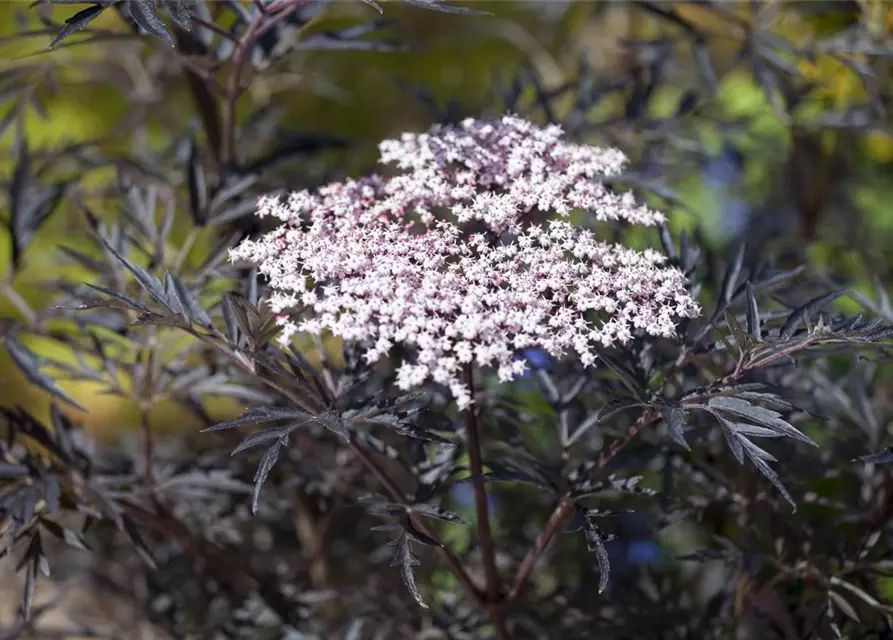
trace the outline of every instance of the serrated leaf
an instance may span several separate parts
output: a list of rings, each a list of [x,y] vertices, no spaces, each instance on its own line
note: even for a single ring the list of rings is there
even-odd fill
[[[782,437],[782,434],[774,430],[754,425],[742,423],[734,423],[735,432],[743,436],[769,438],[777,438]]]
[[[806,303],[795,309],[788,317],[780,330],[779,334],[780,338],[785,339],[792,337],[798,328],[803,322],[807,315],[814,316],[821,308],[840,297],[847,291],[841,289],[840,291],[830,292],[814,298]]]
[[[287,444],[287,439],[284,436],[265,451],[254,477],[254,487],[251,505],[252,514],[256,515],[259,503],[259,495],[264,483],[265,483],[270,471],[278,459],[280,448]]]
[[[151,297],[170,311],[174,312],[167,303],[167,295],[160,281],[142,267],[132,263],[115,250],[107,240],[103,237],[102,241],[105,246],[132,274],[140,286],[149,293]]]
[[[671,437],[674,441],[686,450],[690,450],[690,446],[685,439],[684,435],[685,419],[685,411],[680,407],[664,408],[661,412]]]
[[[727,268],[725,272],[712,318],[714,320],[719,317],[730,302],[733,296],[742,267],[744,258],[746,245],[742,242],[739,246],[734,258]]]
[[[211,319],[205,310],[200,306],[195,297],[185,286],[180,279],[173,278],[173,283],[184,309],[185,314],[188,320],[207,329],[213,326]]]
[[[56,36],[48,47],[48,51],[54,49],[60,42],[73,33],[82,30],[100,14],[107,6],[97,4],[82,10],[65,20],[65,26]]]
[[[584,518],[584,531],[588,548],[590,552],[595,552],[600,572],[599,581],[598,592],[603,593],[608,584],[610,573],[610,563],[608,554],[604,544],[605,540],[599,527],[596,521],[596,517],[591,515],[587,512]]]
[[[239,331],[233,306],[228,295],[223,297],[221,304],[221,312],[226,325],[230,341],[234,344],[238,344]]]
[[[778,412],[752,404],[744,399],[731,396],[715,396],[708,401],[708,406],[724,412],[751,420],[759,425],[778,431],[781,435],[815,446],[819,446],[813,440],[784,420]]]
[[[231,452],[231,456],[235,455],[247,449],[270,440],[286,437],[296,429],[300,425],[290,425],[283,427],[273,428],[254,433],[243,439],[237,447]]]
[[[138,25],[143,28],[146,32],[167,43],[173,48],[175,45],[172,36],[168,33],[162,21],[158,18],[154,0],[129,0],[129,7],[131,16]]]
[[[599,352],[599,357],[602,362],[615,373],[623,384],[633,396],[639,400],[644,400],[644,395],[645,391],[636,379],[634,374],[628,370],[625,366],[603,353]]]
[[[791,496],[781,482],[776,472],[770,468],[766,461],[763,459],[753,450],[754,446],[745,446],[744,450],[751,461],[757,468],[776,488],[789,503],[796,509],[796,504]]]
[[[92,284],[86,283],[87,286],[95,290],[110,296],[124,303],[131,308],[142,311],[148,311],[148,309],[140,302],[130,297],[123,294],[117,293],[101,286]]]
[[[777,462],[777,459],[771,454],[753,443],[745,437],[741,437],[740,441],[749,454],[750,454],[768,462]],[[743,435],[740,430],[736,429],[736,433]]]
[[[186,312],[184,303],[180,298],[177,288],[175,285],[173,276],[169,273],[165,273],[165,289],[167,305],[175,314],[180,315],[188,321],[188,317]]]
[[[423,608],[429,608],[422,599],[420,591],[416,583],[413,568],[414,566],[418,566],[420,562],[412,553],[411,541],[407,533],[403,532],[401,535],[389,544],[398,548],[394,558],[391,563],[392,568],[398,566],[401,568],[401,574],[404,584],[410,592],[417,603]]]
[[[201,163],[195,138],[192,138],[190,142],[189,158],[187,164],[187,181],[191,214],[196,225],[201,226],[205,223],[207,214],[207,187],[204,169]]]
[[[743,465],[744,457],[744,452],[743,447],[732,422],[723,417],[720,413],[711,411],[711,413],[721,426],[723,434],[734,456],[739,463]]]
[[[469,524],[467,521],[461,518],[456,514],[450,511],[437,506],[422,503],[412,505],[408,508],[413,512],[447,522],[459,524]]]
[[[299,419],[308,421],[314,417],[307,412],[295,409],[270,407],[258,407],[248,409],[238,418],[222,422],[202,430],[204,432],[217,431],[281,420],[294,420]]]
[[[82,406],[67,396],[51,377],[44,373],[40,369],[42,363],[39,357],[28,349],[13,335],[7,335],[5,342],[5,346],[13,362],[30,383],[42,389],[54,397],[81,410],[86,411]]]
[[[746,282],[746,291],[748,307],[747,316],[747,331],[757,339],[761,339],[761,329],[759,312],[757,304],[750,281]]]
[[[167,0],[165,3],[172,18],[177,25],[185,31],[191,32],[191,13],[197,11],[197,3],[193,0],[177,0],[173,1]]]

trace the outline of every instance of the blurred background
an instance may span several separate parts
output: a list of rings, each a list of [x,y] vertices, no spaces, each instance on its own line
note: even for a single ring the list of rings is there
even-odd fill
[[[893,241],[893,133],[888,112],[893,86],[893,4],[880,0],[825,1],[611,2],[480,2],[461,5],[493,15],[438,12],[403,3],[382,2],[383,14],[364,2],[308,2],[249,51],[242,78],[247,87],[229,107],[215,92],[232,76],[234,45],[257,5],[235,1],[198,3],[202,22],[186,33],[161,13],[175,47],[137,28],[126,1],[95,14],[89,25],[46,50],[69,19],[89,5],[0,3],[0,177],[9,196],[2,200],[0,317],[23,328],[40,321],[55,287],[90,279],[87,211],[102,221],[123,216],[121,169],[140,186],[153,185],[177,202],[168,242],[182,250],[182,264],[198,268],[225,238],[262,229],[250,212],[258,194],[301,188],[374,170],[379,139],[465,117],[495,117],[510,110],[561,123],[574,139],[619,147],[632,158],[627,180],[641,198],[669,213],[671,232],[695,238],[711,263],[722,263],[742,239],[754,256],[773,256],[782,267],[805,264],[811,276],[847,281],[870,296],[889,288]],[[101,393],[98,383],[62,381],[59,386],[88,411],[65,410],[100,441],[136,447],[140,413],[129,399]],[[11,206],[22,138],[27,139],[31,175],[46,190],[34,192],[44,219],[23,249],[13,242]],[[20,405],[39,416],[49,415],[48,396],[27,383],[3,350],[0,354],[0,405]],[[242,184],[242,193],[210,224],[197,225],[193,189],[197,179],[209,184]],[[170,434],[194,432],[200,423],[186,410],[162,403],[151,408],[152,429]],[[22,338],[33,352],[66,364],[75,360],[59,343],[36,335]],[[651,562],[658,550],[632,535],[622,553],[630,565]],[[217,419],[239,412],[239,405],[229,399],[207,409]],[[627,242],[656,245],[655,235],[630,230]],[[46,320],[55,331],[72,329],[60,321]]]

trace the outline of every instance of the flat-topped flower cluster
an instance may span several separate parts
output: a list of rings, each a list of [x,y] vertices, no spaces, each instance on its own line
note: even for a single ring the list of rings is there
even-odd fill
[[[409,134],[380,144],[381,160],[400,170],[394,177],[373,176],[259,201],[258,214],[276,216],[285,224],[258,240],[245,240],[231,256],[258,265],[274,292],[270,300],[282,327],[281,341],[288,342],[297,331],[330,333],[366,345],[365,358],[371,362],[387,355],[397,343],[410,348],[417,357],[400,365],[397,384],[406,390],[430,379],[448,386],[462,408],[472,399],[460,376],[467,364],[495,368],[504,382],[524,372],[527,363],[516,355],[523,349],[539,348],[558,358],[574,351],[586,366],[595,362],[597,347],[629,342],[637,332],[672,338],[677,318],[697,316],[699,308],[686,289],[684,275],[655,250],[638,251],[598,241],[593,232],[558,219],[537,226],[526,215],[534,211],[566,215],[574,209],[589,209],[597,220],[653,225],[664,221],[664,215],[636,204],[631,195],[611,192],[600,180],[620,172],[626,159],[620,151],[566,143],[558,126],[540,128],[522,119],[508,115],[495,123],[468,119],[456,126],[435,126],[426,134]],[[302,306],[313,312],[306,317],[291,316],[288,312]],[[465,229],[472,220],[485,229],[476,233]]]

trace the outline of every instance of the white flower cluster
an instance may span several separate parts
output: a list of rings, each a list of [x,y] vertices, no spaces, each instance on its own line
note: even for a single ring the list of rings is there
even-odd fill
[[[597,179],[618,172],[625,158],[619,152],[563,143],[559,127],[538,128],[513,116],[497,122],[464,121],[459,127],[436,127],[426,134],[381,143],[382,161],[393,162],[404,172],[392,178],[371,177],[329,185],[315,192],[296,192],[284,201],[266,197],[259,205],[259,215],[274,215],[286,223],[258,240],[247,240],[231,252],[233,258],[257,264],[275,292],[270,300],[283,328],[281,339],[287,343],[297,331],[330,333],[368,345],[365,356],[370,363],[388,354],[397,343],[414,349],[418,357],[399,366],[397,385],[406,390],[430,379],[448,386],[461,408],[471,403],[470,393],[460,379],[463,366],[495,367],[504,382],[524,372],[526,363],[516,355],[525,348],[539,348],[558,358],[573,350],[586,366],[596,361],[595,348],[630,341],[636,332],[671,338],[675,332],[675,318],[696,316],[700,310],[685,288],[685,277],[654,250],[640,252],[599,242],[591,231],[554,219],[545,226],[524,225],[524,213],[534,210],[566,213],[575,208],[589,208],[597,218],[655,225],[663,215],[637,206],[630,196],[610,193]],[[498,242],[486,234],[464,234],[460,224],[470,219],[482,220],[493,232],[512,234]],[[283,312],[302,305],[312,310],[311,317],[298,321]],[[408,220],[411,213],[421,214],[426,227],[420,231]]]

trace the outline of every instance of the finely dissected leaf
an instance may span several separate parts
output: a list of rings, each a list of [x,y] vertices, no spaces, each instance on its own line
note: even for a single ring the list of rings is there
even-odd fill
[[[661,412],[670,434],[671,438],[678,444],[687,450],[690,450],[690,446],[685,439],[684,435],[685,419],[685,412],[683,408],[679,407],[672,407],[661,410]]]
[[[741,243],[732,262],[727,267],[720,290],[715,309],[711,320],[715,320],[721,315],[723,311],[731,302],[742,267],[745,253],[746,245]]]
[[[310,414],[301,410],[287,408],[265,407],[249,408],[238,418],[222,422],[202,430],[202,432],[217,431],[251,425],[281,420],[299,420],[309,421],[315,417]]]
[[[573,477],[584,477],[579,481],[571,480],[571,492],[574,497],[579,498],[600,493],[613,491],[648,496],[655,496],[658,492],[654,490],[637,486],[644,476],[634,476],[627,478],[618,478],[613,474],[602,480],[596,480],[586,477],[589,473],[574,473]],[[586,471],[596,468],[587,466]]]
[[[568,446],[576,442],[589,430],[602,424],[623,410],[643,406],[643,403],[631,398],[619,399],[616,398],[603,405],[597,410],[589,415],[577,428],[570,436],[567,443]]]
[[[234,344],[238,344],[239,332],[239,327],[237,323],[234,309],[230,297],[227,295],[221,299],[221,312],[226,325],[230,341]]]
[[[167,305],[175,314],[181,315],[184,319],[188,320],[188,316],[185,309],[185,305],[182,299],[181,299],[173,278],[170,273],[165,273],[165,289]]]
[[[172,18],[179,27],[186,31],[191,31],[191,13],[197,12],[197,3],[193,0],[166,0],[165,3]]]
[[[885,464],[893,462],[893,445],[883,451],[859,457],[856,460],[867,463],[878,464]]]
[[[771,469],[766,461],[775,459],[772,455],[750,442],[740,431],[739,425],[727,420],[717,408],[723,406],[726,411],[735,415],[735,408],[742,410],[741,402],[747,405],[747,411],[760,408],[735,398],[720,396],[711,399],[709,407],[704,407],[715,417],[722,427],[725,437],[737,460],[742,464],[745,454],[757,468],[779,491],[792,506],[796,507],[794,501],[781,482],[776,472]],[[779,430],[773,421],[763,420],[759,422],[772,430]],[[777,415],[773,412],[764,409],[762,410]],[[719,400],[718,406],[714,401]],[[737,401],[729,403],[728,400]],[[794,428],[786,424],[790,429]]]
[[[772,429],[784,436],[810,444],[814,446],[818,446],[813,440],[784,420],[778,412],[752,404],[745,399],[729,396],[715,396],[708,401],[708,406],[724,412],[751,420],[759,425]]]
[[[48,47],[48,50],[52,50],[63,40],[74,32],[82,30],[100,14],[108,6],[100,4],[97,4],[80,11],[74,15],[65,20],[65,26],[57,35]]]
[[[717,412],[712,412],[714,416],[721,425],[723,434],[734,456],[739,463],[743,464],[744,458],[744,451],[740,439],[735,429],[735,425]]]
[[[421,594],[416,583],[413,571],[413,566],[417,566],[421,563],[412,553],[411,540],[408,534],[404,531],[400,536],[388,544],[397,547],[397,551],[390,565],[401,567],[401,574],[405,585],[408,589],[417,603],[424,608],[429,608],[422,599]]]
[[[598,515],[587,512],[584,518],[584,529],[588,550],[594,553],[595,551],[600,573],[598,591],[600,594],[604,591],[608,584],[610,573],[610,563],[607,551],[604,544],[607,540],[603,535],[596,521]]]
[[[53,435],[56,436],[56,442],[59,446],[59,449],[64,453],[68,460],[74,459],[74,443],[71,438],[71,423],[65,415],[54,402],[50,409],[50,420],[53,426]]]
[[[618,362],[600,351],[598,355],[600,360],[618,376],[620,380],[633,396],[639,400],[644,400],[646,392],[633,373],[628,370],[622,363]]]
[[[282,427],[273,428],[254,433],[245,438],[230,454],[235,455],[249,448],[273,439],[279,439],[287,436],[300,426],[299,424]]]
[[[208,314],[198,303],[194,295],[185,286],[182,281],[176,278],[172,278],[174,287],[177,292],[178,298],[184,308],[184,312],[188,320],[207,329],[213,327],[212,322]]]
[[[400,435],[425,441],[441,443],[442,444],[449,444],[452,442],[428,430],[419,427],[406,420],[399,417],[393,414],[385,414],[367,418],[360,417],[356,420],[349,420],[352,424],[356,421],[387,427]]]
[[[5,340],[5,346],[13,362],[31,384],[39,387],[54,397],[67,403],[77,408],[86,411],[83,407],[65,394],[52,378],[40,370],[42,364],[40,358],[28,349],[13,335],[8,335]]]
[[[18,157],[8,189],[8,198],[10,210],[9,226],[11,235],[13,258],[13,265],[17,264],[22,241],[21,237],[22,229],[26,229],[28,225],[26,210],[26,198],[30,176],[30,155],[28,150],[27,139],[23,139],[20,143]]]
[[[783,437],[783,435],[777,431],[767,428],[749,424],[741,423],[734,423],[734,428],[736,433],[746,436],[754,437],[773,438]]]
[[[140,302],[126,295],[118,293],[97,285],[87,283],[87,286],[93,289],[119,300],[129,307],[141,311],[148,311],[148,309]]]
[[[356,432],[354,435],[358,441],[364,444],[374,451],[391,459],[395,460],[399,458],[400,454],[395,448],[369,433],[361,432]]]
[[[167,300],[167,293],[159,280],[148,272],[142,267],[132,263],[115,250],[108,241],[103,238],[103,242],[107,249],[132,273],[139,284],[144,289],[159,303],[169,310],[175,312],[170,307]]]
[[[129,0],[130,13],[135,22],[148,33],[168,43],[171,47],[175,46],[173,39],[166,29],[162,21],[158,18],[154,0]]]
[[[207,217],[207,188],[204,170],[199,156],[197,144],[194,138],[190,142],[190,150],[187,168],[187,181],[189,193],[190,209],[193,219],[197,225],[201,226],[205,221]]]
[[[774,456],[753,443],[745,437],[738,438],[748,453],[761,459],[770,462],[776,462],[777,460]],[[735,431],[740,435],[742,434],[741,429]]]
[[[675,260],[677,256],[676,251],[670,232],[666,223],[661,223],[659,227],[659,238],[664,252],[670,260]]]
[[[556,471],[532,456],[504,448],[499,454],[499,458],[485,461],[486,465],[492,470],[492,474],[484,474],[498,478],[494,481],[519,481],[533,484],[549,491],[558,491],[561,484],[560,476]]]
[[[270,471],[278,459],[280,447],[287,445],[287,437],[282,437],[270,447],[268,449],[263,456],[260,462],[254,478],[255,487],[252,496],[252,502],[251,509],[253,514],[257,513],[260,492],[264,483],[265,483]]]
[[[39,228],[48,218],[59,204],[68,183],[60,183],[34,190],[31,185],[31,162],[27,139],[22,139],[19,144],[19,154],[8,189],[8,198],[10,211],[9,226],[12,249],[12,260],[13,270],[18,267],[22,254]]]
[[[468,522],[461,518],[457,514],[437,506],[422,503],[412,505],[408,508],[414,512],[429,517],[435,518],[443,521],[460,524],[468,524]]]
[[[784,339],[792,337],[807,315],[815,315],[821,308],[840,297],[847,291],[841,289],[840,291],[830,292],[817,297],[800,306],[791,313],[780,330],[779,336]]]
[[[342,417],[337,413],[332,411],[328,411],[313,418],[313,422],[320,425],[345,439],[349,439],[350,432]]]
[[[748,305],[747,318],[747,331],[757,339],[761,339],[761,329],[759,311],[751,283],[748,281],[746,284],[746,292]]]
[[[796,509],[796,503],[781,482],[776,472],[770,468],[766,461],[758,455],[754,450],[755,446],[751,444],[750,446],[745,446],[744,450],[747,455],[760,472],[773,484],[787,501]]]

